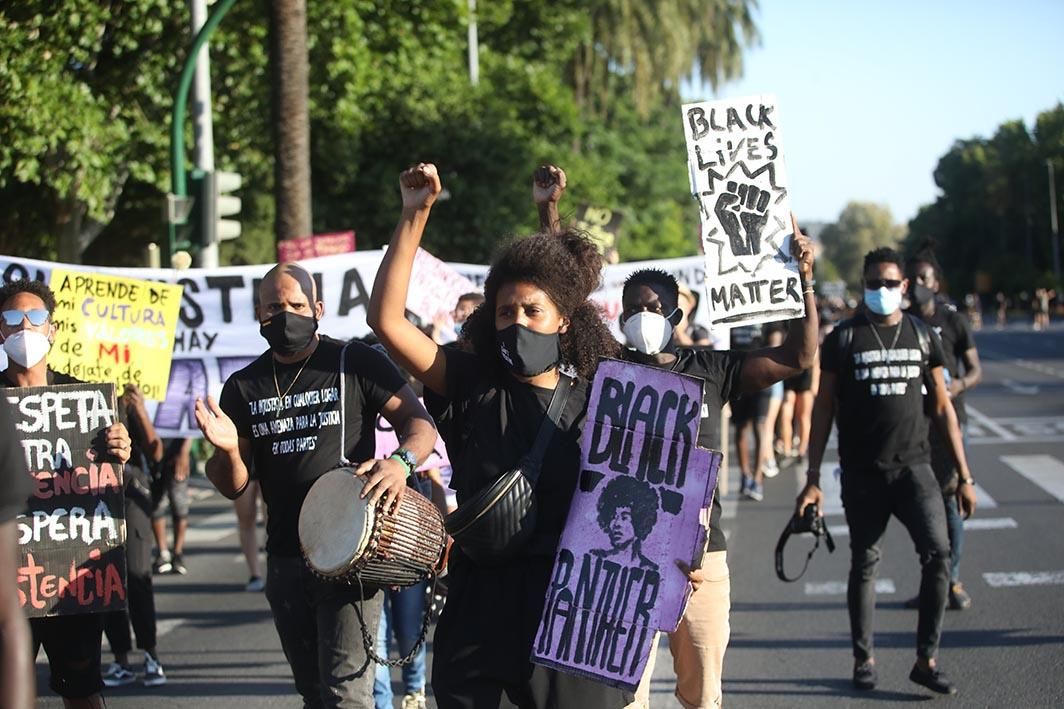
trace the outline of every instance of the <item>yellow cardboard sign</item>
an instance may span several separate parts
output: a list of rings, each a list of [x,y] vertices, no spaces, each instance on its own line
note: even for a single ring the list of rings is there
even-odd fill
[[[88,272],[53,269],[50,286],[56,295],[57,306],[52,318],[57,328],[55,340],[48,357],[49,367],[87,382],[114,383],[120,388],[127,383],[137,384],[146,399],[163,400],[166,394],[182,292],[182,286]]]

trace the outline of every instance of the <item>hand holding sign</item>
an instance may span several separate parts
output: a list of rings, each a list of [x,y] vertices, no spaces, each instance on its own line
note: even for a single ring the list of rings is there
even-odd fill
[[[800,231],[796,218],[792,212],[791,216],[792,226],[794,235],[791,244],[791,251],[794,258],[798,261],[799,269],[805,283],[809,283],[813,276],[814,256],[814,249],[811,240]]]
[[[404,210],[414,210],[418,211],[430,209],[442,190],[442,186],[437,169],[433,164],[421,163],[404,171],[400,177],[401,190]]]
[[[118,459],[120,463],[124,464],[129,461],[131,454],[131,440],[125,425],[120,422],[115,422],[108,427],[104,432],[104,437],[107,448],[107,453]]]
[[[718,197],[714,211],[728,237],[733,255],[740,256],[759,255],[761,251],[761,236],[768,219],[768,208],[770,200],[770,193],[754,185],[728,181],[725,191]]]
[[[535,170],[533,177],[533,197],[536,205],[541,205],[551,202],[558,202],[563,194],[566,187],[566,175],[562,169],[553,165],[542,165]]]

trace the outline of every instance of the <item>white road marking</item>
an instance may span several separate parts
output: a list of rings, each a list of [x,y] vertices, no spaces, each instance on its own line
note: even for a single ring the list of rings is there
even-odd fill
[[[847,590],[847,581],[830,581],[828,582],[807,582],[805,585],[805,595],[845,595]],[[877,594],[881,594],[888,595],[896,593],[896,588],[892,579],[877,579],[875,583],[875,590]]]
[[[1038,394],[1040,390],[1038,386],[1034,385],[1026,385],[1016,382],[1011,379],[1003,379],[1002,384],[1011,391],[1017,394],[1027,396],[1033,396]]]
[[[968,415],[975,420],[981,426],[991,431],[1005,441],[1013,441],[1017,438],[1011,433],[984,414],[980,412],[970,405],[966,404],[965,409]]]
[[[1004,587],[1051,585],[1064,585],[1064,571],[1050,571],[1048,572],[998,572],[984,573],[983,578],[989,586],[997,588]]]
[[[964,521],[964,530],[969,531],[996,530],[1018,528],[1018,524],[1016,520],[1010,517],[1002,518],[975,518]],[[844,524],[838,525],[829,525],[828,528],[833,537],[839,538],[849,536],[849,530],[848,525]]]
[[[1049,455],[1010,455],[1001,457],[1001,461],[1041,488],[1059,501],[1064,502],[1064,463]]]
[[[994,530],[1018,528],[1018,524],[1016,520],[1010,517],[1002,518],[974,518],[963,521],[964,531],[987,530]]]
[[[977,500],[977,509],[993,509],[998,507],[998,503],[994,499],[982,486],[977,483],[974,484]]]

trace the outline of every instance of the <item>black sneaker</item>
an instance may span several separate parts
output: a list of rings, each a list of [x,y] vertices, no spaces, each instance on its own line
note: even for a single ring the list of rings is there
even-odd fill
[[[188,571],[187,567],[184,563],[182,554],[174,554],[172,561],[172,572],[181,575],[186,575]]]
[[[864,691],[868,691],[875,688],[877,681],[877,671],[874,663],[870,660],[866,660],[854,668],[852,681],[855,688]]]
[[[909,676],[910,680],[936,693],[949,695],[956,694],[957,690],[955,686],[946,678],[945,673],[935,667],[925,670],[921,669],[919,664],[915,664]]]

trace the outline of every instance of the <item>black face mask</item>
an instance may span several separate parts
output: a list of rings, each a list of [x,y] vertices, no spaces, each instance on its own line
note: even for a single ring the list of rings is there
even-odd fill
[[[922,307],[932,301],[935,295],[934,291],[920,284],[915,284],[911,293],[911,298],[914,304],[918,307]]]
[[[273,316],[267,321],[260,324],[260,333],[266,340],[274,352],[283,356],[291,356],[309,347],[317,328],[317,320],[312,317],[304,316],[286,311],[282,311]]]
[[[559,333],[546,334],[537,332],[519,324],[514,324],[496,333],[500,356],[512,372],[520,376],[531,377],[544,373],[556,365],[561,360]]]

